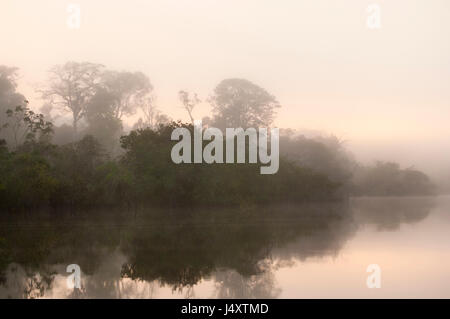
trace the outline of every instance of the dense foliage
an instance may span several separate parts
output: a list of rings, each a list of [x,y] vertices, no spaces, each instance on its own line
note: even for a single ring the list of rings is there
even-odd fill
[[[33,111],[24,96],[16,91],[17,69],[0,66],[0,209],[9,211],[53,208],[73,210],[94,207],[126,207],[135,211],[141,206],[152,205],[175,206],[213,206],[236,205],[245,207],[280,202],[325,201],[346,198],[352,193],[358,195],[427,195],[433,193],[433,186],[426,175],[413,169],[401,170],[396,164],[380,163],[373,167],[360,167],[345,150],[341,142],[335,137],[308,138],[289,129],[283,130],[280,139],[280,159],[278,173],[271,175],[260,175],[261,164],[174,164],[170,157],[172,147],[171,134],[175,128],[184,127],[193,132],[195,106],[201,102],[196,94],[181,90],[179,96],[182,106],[188,113],[191,123],[175,122],[156,108],[153,86],[147,76],[140,72],[117,72],[106,69],[103,65],[86,62],[69,62],[51,69],[49,79],[41,92],[47,103],[40,109],[43,114]],[[271,127],[276,111],[280,106],[276,98],[263,88],[247,80],[231,78],[220,82],[208,100],[212,107],[212,117],[204,118],[203,124],[221,128]],[[142,115],[129,132],[125,132],[123,118],[138,113]],[[72,125],[63,122],[58,125],[52,124],[64,114],[72,116]]]
[[[281,159],[279,173],[272,175],[261,175],[257,164],[174,164],[169,155],[174,142],[169,139],[174,128],[183,126],[192,130],[192,125],[173,122],[167,125],[161,125],[156,129],[147,128],[131,132],[121,138],[121,144],[125,152],[122,156],[116,159],[109,158],[100,145],[92,136],[86,136],[79,141],[60,146],[34,141],[30,142],[12,152],[3,147],[0,156],[0,176],[2,176],[0,187],[1,209],[27,209],[43,207],[66,208],[72,209],[108,205],[132,207],[147,204],[176,206],[183,205],[249,205],[283,201],[331,200],[339,184],[332,182],[325,176],[310,169],[301,167],[285,159]]]

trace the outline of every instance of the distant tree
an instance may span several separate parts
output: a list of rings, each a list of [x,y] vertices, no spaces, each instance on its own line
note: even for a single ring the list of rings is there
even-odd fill
[[[194,124],[194,119],[192,113],[195,106],[201,102],[196,93],[193,93],[191,97],[188,92],[181,90],[178,92],[178,96],[180,100],[183,105],[183,108],[187,111],[190,118],[192,124]]]
[[[22,94],[16,92],[17,85],[16,81],[17,77],[17,68],[0,65],[0,122],[5,122],[6,114],[6,110],[15,108],[18,105],[22,105],[25,98]]]
[[[122,132],[122,121],[116,117],[113,106],[115,102],[115,97],[109,92],[102,88],[99,88],[96,93],[87,106],[85,118],[87,125],[85,132],[87,135],[91,135],[109,152],[113,153],[115,148],[119,146],[119,138]]]
[[[155,96],[151,95],[142,100],[139,106],[144,116],[140,118],[135,124],[133,128],[138,129],[149,128],[154,129],[160,124],[167,124],[172,120],[166,115],[160,112],[156,106],[155,100]]]
[[[8,142],[13,142],[12,137],[8,133],[6,129],[10,120],[6,113],[8,109],[14,109],[17,105],[21,105],[25,99],[25,97],[19,93],[16,92],[17,82],[16,84],[17,74],[17,68],[0,65],[0,149],[5,150]]]
[[[10,135],[13,138],[15,150],[20,145],[27,141],[29,142],[34,141],[39,138],[42,139],[50,135],[53,131],[53,123],[44,120],[44,114],[38,114],[29,109],[28,105],[28,101],[24,101],[24,106],[20,105],[16,106],[14,109],[8,109],[6,113],[9,121],[2,125],[2,129],[6,129],[10,130]]]
[[[139,105],[145,102],[151,92],[152,92],[153,88],[147,76],[141,72],[128,72],[106,71],[102,77],[102,88],[111,95],[111,104],[113,115],[116,118],[120,120],[123,116],[134,115]]]
[[[357,195],[380,196],[406,196],[429,195],[435,194],[435,186],[427,175],[413,168],[401,169],[398,163],[377,161],[374,166],[358,166],[353,180],[354,186],[353,194]]]
[[[14,67],[10,67],[2,65],[0,65],[0,96],[4,97],[8,94],[14,94],[17,86],[16,80],[17,78],[17,73],[18,69]],[[3,99],[2,102],[4,102]]]
[[[210,99],[213,110],[213,122],[215,126],[222,127],[269,127],[272,123],[274,118],[275,110],[281,106],[274,96],[270,94],[264,89],[247,80],[234,78],[224,80],[216,87],[213,94]]]
[[[77,133],[78,123],[85,115],[87,106],[94,95],[100,82],[103,66],[101,65],[88,62],[68,62],[63,65],[56,65],[49,71],[50,75],[47,88],[41,91],[43,98],[51,104],[59,107],[64,110],[72,113],[73,121],[73,129],[75,134]]]
[[[61,115],[57,114],[53,115],[52,112],[54,109],[53,105],[49,103],[45,103],[39,108],[39,112],[44,115],[45,119],[49,121],[54,123],[59,117]]]
[[[4,95],[7,92],[14,92],[16,88],[17,84],[16,83],[17,71],[18,69],[14,67],[10,67],[2,65],[0,65],[0,94]]]
[[[310,168],[327,176],[333,181],[348,186],[351,180],[353,171],[355,169],[356,163],[351,154],[347,152],[344,146],[344,142],[339,139],[335,136],[319,136],[308,138],[290,129],[284,129],[280,135],[280,155],[301,166]]]

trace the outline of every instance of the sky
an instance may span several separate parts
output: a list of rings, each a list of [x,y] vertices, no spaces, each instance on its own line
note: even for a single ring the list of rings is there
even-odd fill
[[[370,162],[377,159],[398,161],[407,166],[415,166],[439,176],[443,169],[450,178],[450,2],[446,0],[347,0],[343,1],[327,0],[129,0],[125,1],[91,0],[0,0],[0,64],[20,67],[19,91],[26,95],[32,107],[38,108],[42,103],[34,90],[44,83],[50,66],[72,60],[102,63],[109,69],[145,72],[155,88],[159,109],[175,119],[189,120],[176,96],[180,89],[196,92],[205,101],[219,82],[226,78],[245,78],[263,87],[276,96],[282,106],[275,121],[275,126],[318,131],[337,135],[360,160]],[[367,25],[369,4],[379,4],[381,29],[370,29]],[[80,6],[80,28],[72,29],[67,24],[70,14],[67,10],[69,3]],[[204,101],[194,112],[196,119],[210,114],[210,105]]]

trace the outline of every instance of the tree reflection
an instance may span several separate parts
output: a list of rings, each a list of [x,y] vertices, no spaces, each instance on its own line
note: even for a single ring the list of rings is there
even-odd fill
[[[431,210],[435,205],[435,198],[431,197],[393,197],[389,198],[381,197],[364,197],[362,198],[356,198],[352,200],[352,207],[354,211],[354,215],[357,220],[359,225],[363,225],[367,224],[374,225],[379,231],[389,230],[393,231],[399,228],[403,224],[409,224],[418,222],[426,218],[429,214]]]
[[[70,291],[65,288],[63,297],[74,298],[153,298],[160,287],[168,287],[187,298],[196,298],[195,286],[205,280],[213,282],[213,296],[221,298],[276,298],[280,292],[276,284],[274,273],[278,268],[288,265],[294,260],[338,255],[343,246],[362,225],[373,224],[380,230],[394,230],[404,223],[418,222],[427,216],[433,206],[433,201],[425,198],[383,199],[354,199],[349,204],[333,203],[312,205],[254,208],[242,210],[215,210],[214,216],[205,211],[185,212],[182,219],[179,214],[165,213],[165,219],[161,219],[160,212],[141,214],[140,219],[130,222],[123,219],[113,223],[88,218],[82,221],[66,220],[35,222],[31,225],[17,224],[0,224],[0,278],[4,278],[0,285],[0,298],[37,298],[46,296],[51,292],[58,295],[66,277],[65,266],[72,263],[79,264],[83,272],[82,289]]]

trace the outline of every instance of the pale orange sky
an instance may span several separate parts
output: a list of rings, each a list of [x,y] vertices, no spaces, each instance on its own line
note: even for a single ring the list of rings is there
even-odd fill
[[[88,0],[1,0],[0,5],[0,64],[19,67],[21,77],[19,90],[28,96],[33,107],[41,104],[33,88],[45,80],[47,70],[52,66],[69,60],[99,62],[112,69],[144,72],[149,76],[155,88],[160,109],[174,118],[189,119],[179,106],[176,93],[181,89],[195,91],[205,100],[220,80],[230,77],[244,77],[265,88],[277,97],[283,106],[278,113],[276,126],[303,129],[315,129],[335,134],[349,141],[351,149],[367,160],[403,156],[405,165],[421,164],[421,157],[444,163],[450,163],[450,3],[446,0],[395,0],[385,1],[347,0],[343,1],[323,0],[250,0],[130,0],[124,1]],[[381,8],[381,30],[367,29],[367,5],[377,3]],[[67,7],[71,2],[81,5],[81,29],[70,30],[66,24],[68,18]],[[204,103],[193,112],[198,119],[210,112],[208,104]],[[435,157],[441,149],[444,156]],[[418,150],[432,154],[427,157]]]

